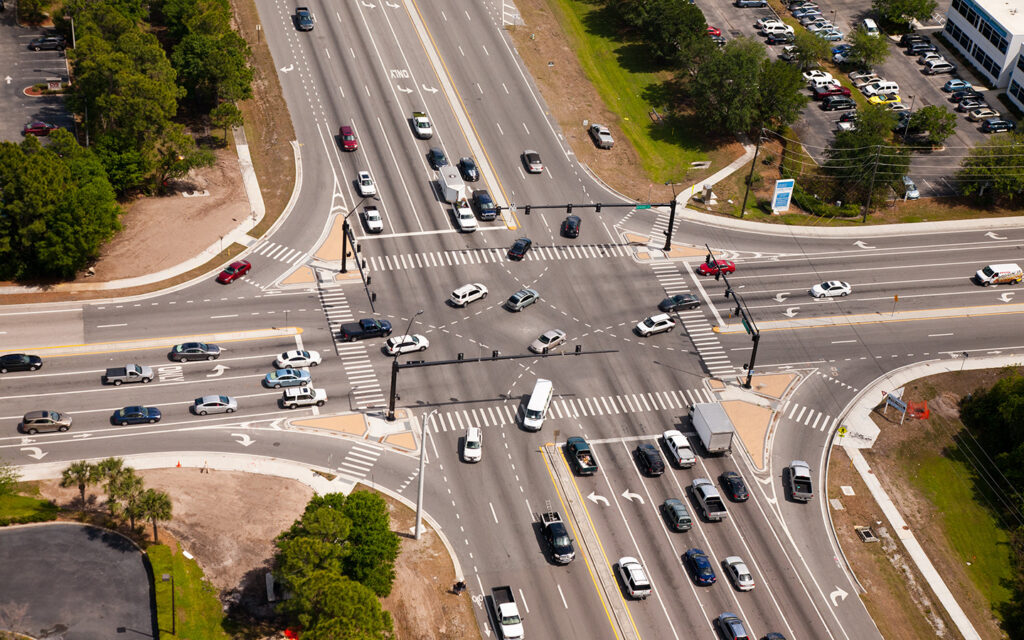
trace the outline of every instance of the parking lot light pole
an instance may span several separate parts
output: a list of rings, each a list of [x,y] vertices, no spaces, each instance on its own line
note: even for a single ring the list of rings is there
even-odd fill
[[[911,100],[911,104],[909,114],[912,114],[907,118],[907,122],[904,129],[903,137],[905,143],[909,129],[909,125],[912,117],[914,103],[916,99],[916,96],[910,96]]]
[[[421,451],[419,465],[419,472],[417,498],[416,519],[414,537],[416,540],[420,540],[422,506],[424,487],[426,439],[427,431],[427,424],[439,410],[435,408],[427,414],[423,422],[421,436]]]

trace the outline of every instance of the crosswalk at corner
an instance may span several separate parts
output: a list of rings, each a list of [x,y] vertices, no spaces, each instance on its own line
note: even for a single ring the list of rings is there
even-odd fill
[[[784,418],[818,431],[823,432],[827,432],[838,424],[839,418],[835,418],[822,412],[800,404],[791,402],[787,400],[781,404],[778,410],[778,414],[780,418]]]
[[[341,361],[350,385],[350,392],[355,406],[360,409],[385,406],[386,400],[380,383],[376,375],[365,343],[359,342],[352,343],[340,341],[337,336],[340,324],[356,320],[342,288],[318,288],[318,296],[334,342],[335,350]]]

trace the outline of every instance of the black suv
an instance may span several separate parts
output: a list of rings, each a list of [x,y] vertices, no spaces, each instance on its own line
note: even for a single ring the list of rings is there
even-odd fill
[[[1011,131],[1015,129],[1015,125],[1013,122],[1003,119],[991,118],[986,120],[982,123],[981,130],[986,133],[1000,132],[1005,131]]]
[[[649,476],[659,476],[663,474],[665,470],[664,462],[660,453],[654,445],[649,443],[639,444],[635,451],[637,462],[642,471]]]
[[[570,238],[576,238],[579,236],[581,224],[581,217],[574,215],[570,215],[562,222],[560,231],[563,236]]]
[[[473,159],[469,157],[462,157],[459,161],[457,166],[464,180],[470,182],[474,182],[480,180],[480,175],[477,167]]]
[[[481,220],[491,220],[495,219],[498,213],[495,203],[487,190],[475,190],[473,193],[473,200]]]
[[[838,95],[834,95],[832,96],[826,96],[821,103],[821,109],[825,111],[849,110],[853,110],[857,108],[856,102],[850,97]]]
[[[931,43],[927,41],[916,41],[907,46],[906,51],[906,55],[917,56],[926,52],[938,52],[937,48]]]
[[[905,34],[900,38],[899,45],[905,48],[915,42],[931,42],[926,36],[917,34],[909,33]]]
[[[782,44],[789,44],[795,42],[795,36],[793,33],[785,32],[784,33],[774,34],[769,34],[766,39],[767,44],[771,45]]]
[[[63,51],[66,46],[65,37],[58,35],[53,36],[45,36],[33,39],[29,43],[28,48],[34,51],[47,50],[52,50]]]

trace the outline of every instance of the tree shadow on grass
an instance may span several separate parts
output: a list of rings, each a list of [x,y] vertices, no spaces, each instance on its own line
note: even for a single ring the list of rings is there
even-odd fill
[[[673,144],[705,154],[733,141],[733,137],[710,134],[705,125],[687,106],[681,98],[683,92],[680,84],[675,78],[663,82],[649,84],[640,95],[659,113],[657,118],[652,116],[648,125],[648,135],[652,140]]]

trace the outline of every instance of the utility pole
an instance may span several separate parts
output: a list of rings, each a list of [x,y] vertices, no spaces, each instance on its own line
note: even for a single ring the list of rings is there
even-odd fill
[[[670,206],[670,218],[667,232],[666,233],[666,241],[663,250],[667,252],[671,250],[671,244],[677,207],[677,194],[674,188],[679,183],[668,183],[667,181],[666,186],[670,186],[672,190],[673,196]]]
[[[752,180],[752,176],[755,168],[758,154],[762,139],[761,131],[759,130],[754,154],[751,165],[751,168],[747,178],[745,192],[741,207],[741,212],[740,217],[743,218],[745,214],[746,206]]]
[[[380,200],[377,195],[363,197],[349,212],[344,215],[343,222],[343,251],[341,268],[340,273],[347,273],[347,251],[349,243],[350,226],[348,219],[366,199],[371,198],[375,200]]]
[[[421,520],[423,497],[424,487],[426,439],[427,431],[427,423],[434,415],[439,410],[435,408],[427,414],[422,424],[421,447],[421,451],[419,465],[419,472],[417,496],[416,518],[414,538],[419,541],[421,532]]]
[[[866,223],[867,216],[869,211],[872,197],[873,187],[877,170],[880,153],[880,145],[876,145],[876,154],[871,177],[867,194],[865,206],[862,218],[862,223]]]

